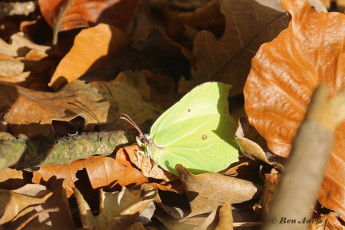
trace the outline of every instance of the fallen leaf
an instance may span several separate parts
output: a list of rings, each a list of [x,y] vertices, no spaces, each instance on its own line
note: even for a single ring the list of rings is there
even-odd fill
[[[27,38],[26,38],[22,32],[18,32],[18,33],[13,34],[10,39],[9,43],[6,43],[4,40],[0,39],[0,53],[5,54],[12,57],[25,57],[26,54],[31,50],[36,50],[44,52],[48,51],[51,47],[47,46],[38,45],[34,43]]]
[[[332,230],[343,230],[344,228],[344,227],[340,222],[336,216],[337,215],[333,212],[328,213],[330,214],[328,214],[323,215],[322,213],[320,218],[310,220],[312,221],[310,225],[308,226],[307,230],[325,230],[323,229]]]
[[[68,197],[72,195],[73,193],[74,181],[75,183],[78,179],[76,177],[76,171],[81,170],[85,167],[84,166],[83,162],[78,160],[73,162],[69,165],[53,165],[41,166],[39,170],[35,171],[33,174],[32,182],[38,184],[42,183],[43,182],[48,182],[52,177],[56,177],[58,179],[64,179],[66,183],[66,192]]]
[[[191,213],[187,216],[189,217],[204,213],[210,212],[227,202],[236,203],[241,203],[250,200],[259,194],[260,188],[249,181],[243,180],[228,176],[226,176],[216,173],[206,173],[198,175],[193,175],[186,169],[180,165],[176,165],[176,170],[177,170],[185,190],[186,195],[190,203]]]
[[[4,122],[8,123],[11,130],[15,133],[24,133],[29,136],[44,136],[53,137],[54,133],[52,121],[69,121],[79,116],[84,119],[85,125],[94,124],[106,123],[107,119],[107,113],[109,106],[109,102],[104,101],[103,97],[83,82],[79,81],[74,81],[55,93],[36,91],[17,86],[0,84],[0,97],[2,100],[2,112],[4,116]]]
[[[7,190],[1,189],[0,190],[0,213],[2,213],[2,216],[0,218],[0,224],[3,224],[8,222],[23,215],[24,215],[32,210],[38,205],[45,202],[52,194],[53,193],[49,193],[39,198],[32,196],[25,195]]]
[[[235,139],[239,145],[241,151],[244,155],[253,160],[256,159],[260,160],[268,164],[270,164],[270,162],[268,162],[266,155],[262,148],[256,143],[244,137],[235,137]]]
[[[264,189],[259,202],[257,206],[256,204],[254,210],[262,217],[266,217],[269,211],[269,208],[271,204],[273,198],[276,193],[280,181],[281,175],[279,172],[272,168],[271,172],[264,175],[265,179]]]
[[[122,48],[130,42],[130,38],[123,32],[117,28],[104,24],[99,24],[96,26],[82,30],[75,38],[72,48],[60,62],[55,71],[49,84],[53,89],[57,89],[67,82],[70,82],[80,77],[87,72],[95,69],[99,67],[117,53]]]
[[[259,144],[253,141],[244,137],[238,137],[240,136],[236,137],[235,138],[239,146],[242,153],[247,157],[253,160],[259,160],[268,164],[279,169],[281,171],[285,170],[284,169],[283,165],[279,163],[272,163],[268,161],[266,154]]]
[[[121,223],[128,222],[132,222],[141,216],[138,214],[141,214],[151,205],[155,206],[153,202],[157,196],[158,192],[156,189],[152,189],[142,188],[143,190],[141,197],[142,195],[142,197],[140,201],[133,204],[121,212],[119,216],[114,222],[118,222],[118,219]],[[112,222],[109,226],[111,230]]]
[[[67,230],[71,230],[75,229],[75,227],[70,208],[66,195],[65,186],[65,182],[59,178],[58,180],[54,179],[54,180],[49,181],[48,186],[49,190],[53,193],[50,199],[45,202],[37,207],[34,211],[39,212],[43,210],[50,209],[58,207],[60,211],[50,213],[44,212],[40,213],[37,218],[31,221],[25,227],[25,229],[32,230],[40,228],[47,228],[51,230],[58,230],[62,229]]]
[[[53,43],[56,44],[58,32],[83,27],[87,27],[99,23],[105,23],[123,28],[131,21],[135,14],[135,11],[140,0],[128,0],[124,1],[120,0],[95,0],[91,1],[83,0],[54,0],[56,1],[48,0],[39,0],[38,2],[42,13],[45,19],[54,30],[54,36]]]
[[[108,101],[110,102],[109,115],[109,123],[114,123],[116,128],[123,128],[123,124],[120,125],[119,120],[120,113],[126,113],[139,125],[150,119],[157,119],[160,114],[165,111],[159,105],[146,101],[146,99],[151,100],[155,94],[153,93],[147,78],[143,72],[138,72],[126,71],[121,73],[111,82],[98,81],[90,83],[90,87],[91,87],[100,94]],[[102,130],[113,129],[115,128],[108,125],[106,127],[102,127]],[[169,89],[170,93],[173,89]],[[168,90],[166,93],[169,95]]]
[[[181,220],[179,220],[180,223],[184,223],[186,225],[190,227],[192,227],[193,230],[200,230],[211,229],[215,229],[216,226],[219,218],[218,217],[218,209],[216,209],[211,212],[211,213],[194,216],[189,218],[185,218]]]
[[[140,163],[138,162],[137,153],[140,149],[138,145],[134,144],[136,145],[129,146],[125,148],[118,151],[116,155],[116,159],[118,159],[125,164],[128,165],[134,164],[136,166],[141,169],[142,173],[147,177],[149,177],[157,179],[161,179],[168,182],[169,181],[177,180],[179,178],[178,177],[171,173],[159,167],[155,167],[155,163],[151,158],[151,163],[149,163],[147,156],[140,154]],[[154,168],[153,170],[151,169]]]
[[[153,24],[146,33],[141,33],[138,32],[140,36],[135,42],[133,46],[137,51],[139,53],[134,53],[135,59],[132,57],[127,57],[134,60],[129,63],[127,68],[132,69],[132,62],[136,62],[136,65],[141,69],[148,69],[156,73],[161,73],[166,75],[175,79],[179,78],[182,76],[190,76],[190,63],[191,51],[186,47],[178,43],[170,38],[162,28],[155,25],[156,23]],[[140,57],[139,62],[138,61],[138,56]],[[173,84],[175,85],[175,81]]]
[[[296,134],[297,130],[303,119],[312,94],[316,86],[322,82],[326,82],[331,96],[335,95],[345,85],[344,76],[345,69],[342,63],[344,52],[342,48],[344,44],[344,38],[345,16],[340,13],[319,13],[305,1],[291,1],[285,0],[281,2],[284,8],[288,10],[292,17],[289,27],[271,42],[262,46],[252,61],[252,68],[244,89],[245,107],[250,122],[267,141],[269,147],[273,153],[285,157],[289,156],[292,141]],[[344,144],[345,122],[338,127],[335,136],[335,141],[323,184],[319,196],[320,203],[326,207],[335,210],[345,217],[345,205],[344,179],[345,174],[344,167]]]
[[[169,34],[173,34],[174,37],[176,37],[175,33],[176,34],[181,36],[182,27],[184,26],[187,31],[189,26],[198,31],[203,30],[207,30],[219,35],[223,33],[224,29],[225,20],[224,16],[220,11],[220,4],[219,0],[212,0],[214,1],[209,1],[207,5],[197,9],[193,12],[184,12],[180,13],[174,18],[170,24],[169,29]],[[194,35],[193,37],[197,34]]]
[[[0,182],[1,188],[9,187],[11,185],[7,183],[6,182],[6,181],[11,180],[17,180],[15,179],[22,180],[23,178],[23,172],[19,170],[9,168],[5,168],[1,170],[0,171]]]
[[[16,83],[20,83],[23,87],[23,83],[27,80],[30,75],[32,79],[34,74],[38,72],[42,73],[47,69],[52,66],[52,62],[44,61],[39,60],[48,56],[47,53],[50,47],[37,45],[35,44],[25,37],[24,37],[22,33],[17,33],[11,36],[10,45],[0,39],[0,82]],[[40,63],[38,68],[32,68],[36,63]]]
[[[52,165],[42,166],[39,170],[34,172],[32,181],[35,183],[40,183],[42,179],[43,181],[47,181],[54,176],[59,179],[61,178],[66,180],[67,195],[68,197],[73,194],[72,188],[75,187],[74,183],[78,180],[76,176],[77,171],[85,168],[86,170],[91,184],[94,189],[107,186],[113,186],[119,184],[123,186],[131,184],[140,184],[145,183],[147,179],[141,172],[136,169],[132,167],[128,167],[118,162],[114,159],[110,157],[92,156],[84,160],[80,160],[74,161],[68,165]]]
[[[119,163],[115,159],[108,157],[97,157],[96,156],[85,159],[85,166],[93,188],[98,188],[109,185],[115,182],[120,185],[125,186],[131,184],[141,184],[147,181],[147,179],[141,172],[136,169],[131,167],[127,167]]]
[[[124,186],[121,192],[106,192],[100,191],[100,214],[96,216],[92,216],[91,210],[89,206],[82,196],[80,192],[76,189],[74,189],[75,194],[77,201],[83,227],[90,229],[106,229],[107,225],[111,229],[120,229],[112,227],[122,222],[126,222],[126,226],[133,223],[137,217],[153,200],[157,194],[157,191],[153,190],[144,192],[143,190],[130,190],[125,187]],[[120,219],[112,221],[115,217],[119,217]]]
[[[248,73],[250,69],[251,60],[261,44],[274,38],[282,29],[286,28],[288,21],[288,17],[284,12],[280,12],[264,6],[253,0],[241,1],[241,5],[236,1],[228,1],[220,0],[220,8],[225,17],[225,30],[221,38],[217,40],[212,32],[204,31],[199,32],[195,38],[193,52],[193,58],[192,79],[188,81],[182,78],[179,82],[179,92],[187,92],[195,86],[204,82],[212,80],[232,84],[231,96],[241,93]]]
[[[232,230],[233,228],[233,220],[231,203],[230,202],[226,202],[219,210],[219,221],[217,227],[216,226],[215,230]]]

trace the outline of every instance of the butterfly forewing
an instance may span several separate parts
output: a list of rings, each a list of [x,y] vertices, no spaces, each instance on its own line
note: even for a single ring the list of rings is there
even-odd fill
[[[237,161],[237,146],[234,139],[235,127],[235,123],[228,113],[228,102],[227,97],[231,86],[223,83],[210,82],[200,85],[187,94],[177,103],[164,113],[154,124],[151,129],[150,135],[155,145],[162,148],[153,148],[152,157],[160,165],[167,170],[176,174],[175,167],[176,164],[181,164],[195,173],[204,172],[216,172],[225,168],[233,162]]]
[[[159,132],[163,129],[166,129],[178,123],[182,122],[191,118],[206,115],[224,113],[222,114],[228,113],[228,100],[219,100],[219,98],[227,98],[231,85],[215,82],[209,82],[198,86],[184,96],[180,101],[175,104],[160,116],[156,121],[151,128],[150,133],[151,137],[155,136]],[[225,111],[219,111],[223,109]]]

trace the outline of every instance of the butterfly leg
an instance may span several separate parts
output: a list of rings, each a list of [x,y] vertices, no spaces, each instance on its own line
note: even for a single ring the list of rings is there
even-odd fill
[[[140,154],[143,154],[144,152],[139,150],[136,152],[137,156],[137,160],[138,168],[140,168],[140,163],[141,159],[140,158]]]
[[[151,175],[151,174],[158,165],[157,163],[156,165],[154,165],[150,171],[149,175],[147,176],[150,177]]]

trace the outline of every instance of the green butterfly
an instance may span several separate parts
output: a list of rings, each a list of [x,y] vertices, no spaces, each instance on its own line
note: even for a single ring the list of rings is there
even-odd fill
[[[140,134],[137,138],[138,145],[143,149],[140,153],[154,160],[155,163],[165,169],[177,175],[175,168],[175,164],[180,164],[195,174],[206,172],[217,172],[226,168],[232,163],[238,161],[238,149],[237,144],[234,138],[236,126],[234,119],[229,115],[228,108],[228,96],[231,85],[215,82],[207,82],[196,87],[189,92],[178,102],[161,115],[155,122],[151,128],[150,135],[142,133],[136,124],[132,121],[128,115],[122,114],[120,118],[125,120],[135,127]]]

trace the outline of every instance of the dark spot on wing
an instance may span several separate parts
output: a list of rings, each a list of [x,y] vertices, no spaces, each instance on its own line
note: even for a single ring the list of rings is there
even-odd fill
[[[206,140],[207,139],[207,135],[204,134],[202,137],[202,140]]]
[[[186,110],[189,112],[191,112],[191,109]]]

